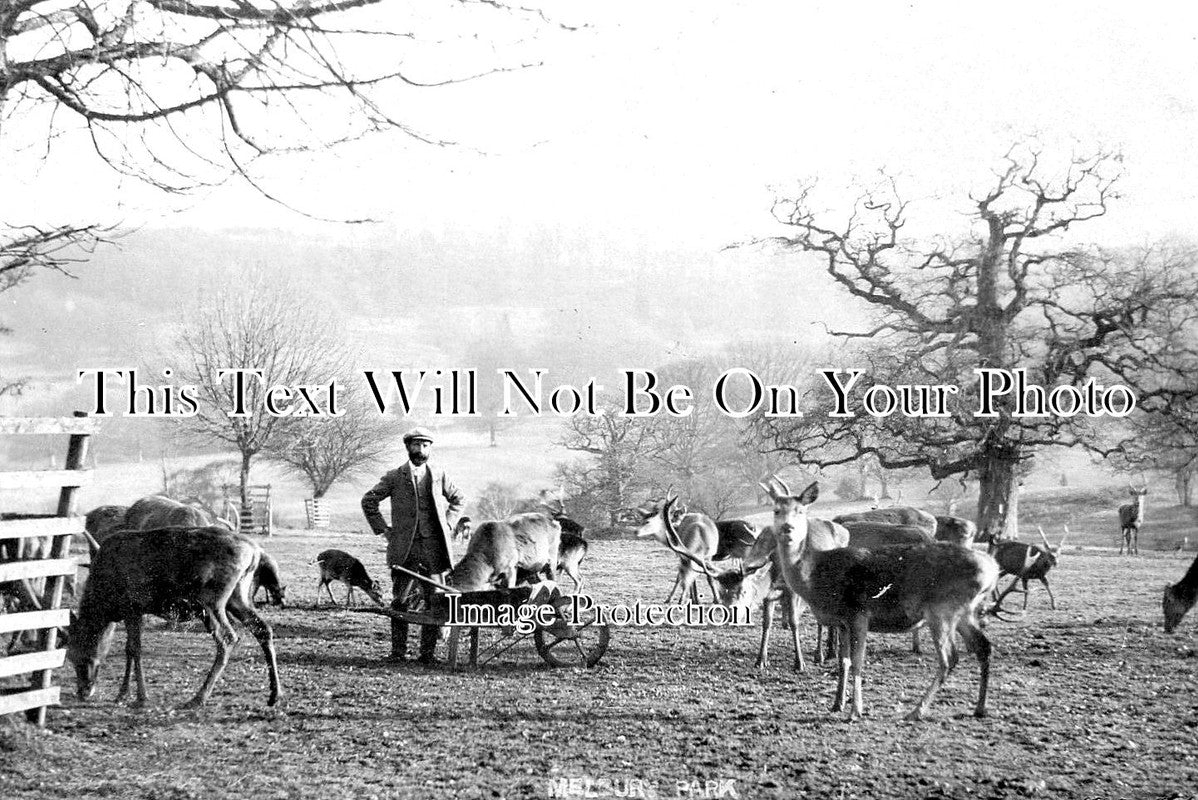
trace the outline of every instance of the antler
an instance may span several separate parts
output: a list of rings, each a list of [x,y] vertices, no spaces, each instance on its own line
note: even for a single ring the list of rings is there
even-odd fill
[[[1054,551],[1047,538],[1041,526],[1037,526],[1038,533],[1043,542],[1046,549],[1049,554],[1053,553]]]
[[[792,496],[792,493],[787,484],[776,474],[771,476],[771,480],[775,481],[782,490],[785,496]]]
[[[699,570],[709,577],[715,577],[719,574],[711,570],[709,565],[685,547],[673,526],[670,516],[670,509],[677,497],[668,499],[662,510],[662,516],[666,534],[666,543],[668,547],[679,555],[693,562]]]

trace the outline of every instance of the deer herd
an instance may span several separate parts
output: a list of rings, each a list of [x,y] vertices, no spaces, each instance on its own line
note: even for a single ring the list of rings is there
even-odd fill
[[[1051,608],[1057,607],[1047,577],[1060,558],[1069,528],[1054,547],[1039,529],[1040,543],[990,540],[987,552],[974,549],[978,528],[970,521],[907,507],[880,508],[823,520],[809,513],[820,494],[817,482],[795,494],[779,476],[772,476],[760,485],[772,505],[772,522],[760,530],[744,520],[715,521],[702,513],[682,510],[675,495],[624,512],[639,537],[655,540],[679,556],[675,580],[665,602],[698,603],[700,578],[716,602],[730,607],[761,608],[761,628],[756,667],[767,669],[775,605],[782,601],[793,640],[795,670],[807,669],[800,640],[799,615],[807,607],[817,624],[817,660],[835,648],[839,674],[832,708],[855,720],[864,714],[863,681],[868,634],[912,631],[917,652],[919,630],[927,629],[934,646],[936,668],[932,681],[907,718],[921,719],[958,660],[961,646],[978,660],[979,676],[974,716],[985,716],[992,647],[980,621],[983,610],[1002,617],[1002,601],[1020,586],[1026,614],[1029,581],[1043,583]],[[125,673],[117,698],[124,699],[134,678],[138,706],[147,702],[141,655],[142,616],[200,617],[215,641],[215,659],[187,708],[205,703],[239,639],[229,617],[247,627],[261,646],[268,674],[268,706],[275,706],[283,696],[271,627],[254,608],[254,596],[264,588],[270,604],[285,606],[285,591],[277,564],[256,541],[198,508],[155,496],[129,506],[100,506],[86,516],[86,535],[93,562],[67,637],[80,700],[90,698],[117,623],[125,624]],[[581,563],[589,548],[581,527],[566,515],[560,498],[548,503],[543,495],[540,510],[458,528],[468,536],[467,552],[446,578],[447,591],[478,591],[567,574],[582,591]],[[336,606],[329,583],[344,582],[349,606],[355,587],[381,606],[382,590],[356,557],[331,548],[314,557],[319,586]],[[1166,632],[1172,633],[1198,598],[1197,558],[1181,580],[1165,588],[1163,606]],[[1133,502],[1119,508],[1120,531],[1128,554],[1136,554],[1147,488],[1129,487]],[[998,587],[1001,576],[1013,578],[1004,591]],[[827,630],[828,647],[819,646]]]

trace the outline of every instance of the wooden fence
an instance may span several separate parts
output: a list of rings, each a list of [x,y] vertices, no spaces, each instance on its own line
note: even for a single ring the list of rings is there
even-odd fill
[[[0,472],[0,486],[6,506],[11,504],[14,490],[32,498],[42,491],[59,490],[57,510],[53,515],[7,511],[0,518],[0,585],[7,584],[32,610],[0,614],[0,635],[36,633],[36,645],[33,651],[0,657],[0,680],[28,674],[25,686],[0,686],[0,715],[24,711],[30,721],[40,726],[45,724],[47,706],[58,705],[60,687],[53,685],[53,670],[63,665],[66,651],[59,646],[58,631],[69,624],[69,609],[61,608],[65,579],[76,574],[76,563],[70,556],[72,537],[84,531],[84,519],[75,514],[78,488],[88,484],[92,473],[83,469],[90,437],[97,429],[98,420],[78,414],[73,418],[0,418],[0,435],[70,435],[64,470],[13,471]]]

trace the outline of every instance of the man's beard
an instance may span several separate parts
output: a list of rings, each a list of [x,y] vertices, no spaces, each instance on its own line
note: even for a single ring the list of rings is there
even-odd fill
[[[409,454],[409,458],[412,464],[416,466],[423,466],[428,460],[428,456],[423,454],[415,453],[417,454]]]

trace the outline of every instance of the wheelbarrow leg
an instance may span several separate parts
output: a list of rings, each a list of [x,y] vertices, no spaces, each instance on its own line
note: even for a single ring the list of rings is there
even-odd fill
[[[459,637],[462,629],[457,626],[450,628],[447,657],[450,670],[456,671],[459,668],[458,661]]]

